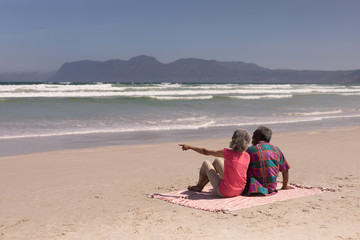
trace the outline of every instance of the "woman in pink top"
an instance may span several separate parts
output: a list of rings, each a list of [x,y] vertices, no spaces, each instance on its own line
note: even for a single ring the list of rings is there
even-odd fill
[[[201,154],[213,156],[222,158],[216,158],[212,165],[207,159],[202,165],[200,170],[199,179],[197,185],[189,186],[187,190],[201,192],[202,190],[209,181],[217,193],[221,197],[233,197],[241,195],[246,185],[246,178],[248,166],[249,166],[250,158],[249,154],[245,151],[251,140],[250,134],[245,129],[237,129],[232,136],[232,140],[230,143],[230,149],[225,148],[222,150],[215,151],[196,147],[185,144],[179,144],[185,151],[190,149]]]

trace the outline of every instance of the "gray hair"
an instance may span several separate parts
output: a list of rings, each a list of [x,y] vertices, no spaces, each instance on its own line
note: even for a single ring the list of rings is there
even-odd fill
[[[247,130],[243,129],[237,129],[234,133],[229,147],[233,150],[237,152],[242,152],[246,150],[251,141],[251,136]]]

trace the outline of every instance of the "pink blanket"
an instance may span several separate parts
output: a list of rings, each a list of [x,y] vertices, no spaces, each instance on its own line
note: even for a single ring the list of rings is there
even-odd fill
[[[167,201],[172,203],[177,204],[188,207],[214,212],[225,212],[237,210],[245,208],[249,208],[255,206],[262,205],[285,200],[307,196],[313,195],[321,193],[325,191],[332,191],[334,190],[317,187],[305,187],[294,184],[290,184],[295,188],[290,190],[279,190],[278,193],[270,196],[256,196],[258,197],[241,196],[230,198],[221,198],[217,197],[212,188],[208,187],[201,192],[194,192],[186,190],[182,190],[173,192],[166,193],[162,193],[150,195],[150,197]]]

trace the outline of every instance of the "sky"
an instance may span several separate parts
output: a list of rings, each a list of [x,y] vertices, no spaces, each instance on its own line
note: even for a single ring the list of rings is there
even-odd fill
[[[154,57],[163,63],[169,63],[182,58],[197,58],[222,61],[238,61],[257,64],[270,69],[323,70],[347,70],[360,69],[360,0],[181,0],[28,0],[0,0],[0,72],[40,72],[57,71],[63,63],[82,60],[105,61],[111,59],[127,60],[138,55],[146,55]]]

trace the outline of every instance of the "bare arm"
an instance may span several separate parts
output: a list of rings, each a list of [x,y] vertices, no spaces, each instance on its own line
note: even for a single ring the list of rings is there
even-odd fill
[[[200,154],[207,155],[218,157],[223,157],[223,150],[216,150],[218,151],[213,150],[209,150],[204,148],[200,148],[185,144],[179,144],[179,146],[181,146],[183,151],[192,150]]]
[[[283,185],[281,189],[284,190],[293,189],[293,187],[289,185],[288,184],[289,176],[289,172],[288,170],[283,172],[282,173],[283,181]]]

